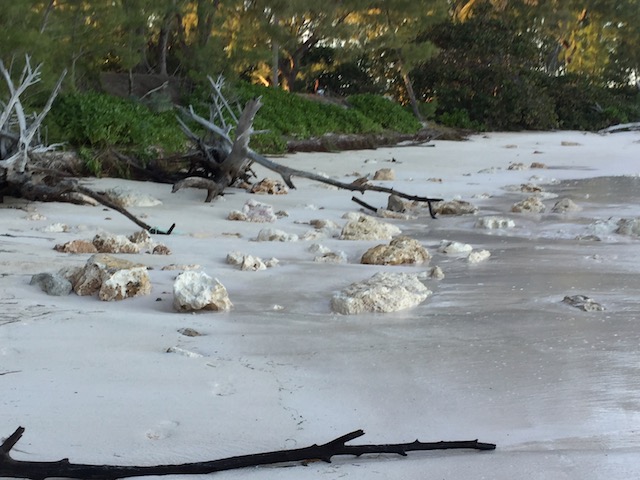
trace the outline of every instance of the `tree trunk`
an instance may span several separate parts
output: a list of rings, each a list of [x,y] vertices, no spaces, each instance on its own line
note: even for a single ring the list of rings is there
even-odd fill
[[[413,86],[412,81],[408,73],[401,67],[401,74],[410,103],[413,112],[417,119],[421,122],[425,121],[424,120],[420,112],[418,103]]]

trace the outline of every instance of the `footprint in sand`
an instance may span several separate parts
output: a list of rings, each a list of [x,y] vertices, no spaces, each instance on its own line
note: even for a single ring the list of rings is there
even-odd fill
[[[173,433],[179,426],[179,422],[175,421],[166,420],[159,423],[155,428],[149,429],[146,433],[146,437],[151,440],[160,440],[171,437]]]

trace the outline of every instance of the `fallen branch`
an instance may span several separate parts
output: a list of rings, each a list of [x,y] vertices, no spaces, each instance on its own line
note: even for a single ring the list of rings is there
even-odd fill
[[[631,123],[627,123],[615,125],[599,130],[598,133],[603,134],[608,133],[612,133],[625,130],[640,130],[640,122],[633,122]]]
[[[173,465],[135,466],[75,464],[66,459],[50,462],[42,462],[14,460],[10,455],[10,451],[20,439],[25,431],[24,427],[19,428],[0,445],[0,477],[40,480],[57,477],[99,480],[112,480],[131,477],[157,475],[192,475],[207,474],[220,471],[287,462],[299,462],[313,460],[319,460],[330,463],[333,456],[342,455],[355,455],[390,453],[405,456],[411,451],[419,451],[449,449],[495,450],[496,445],[473,440],[469,441],[437,442],[425,443],[417,440],[411,443],[370,445],[344,445],[350,441],[365,434],[362,430],[356,430],[319,446],[315,444],[308,447],[238,456],[210,461]]]

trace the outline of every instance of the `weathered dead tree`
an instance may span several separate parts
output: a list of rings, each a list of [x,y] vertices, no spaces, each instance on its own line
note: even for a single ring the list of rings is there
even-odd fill
[[[10,457],[10,451],[19,440],[25,431],[23,427],[19,428],[0,445],[0,478],[22,478],[40,480],[55,477],[100,480],[112,480],[129,477],[167,475],[207,474],[222,471],[263,465],[292,462],[301,462],[318,460],[330,463],[332,457],[340,455],[352,455],[358,457],[365,454],[375,454],[388,453],[406,456],[407,452],[450,449],[494,450],[496,445],[475,440],[467,441],[415,442],[398,444],[360,445],[344,445],[350,441],[365,434],[362,430],[357,430],[320,445],[315,444],[308,447],[237,456],[210,461],[172,465],[137,466],[97,465],[71,463],[68,459],[49,462],[19,461]]]
[[[391,194],[413,201],[426,202],[433,217],[431,204],[443,199],[411,195],[392,189],[364,182],[345,183],[312,173],[291,168],[272,161],[252,150],[249,146],[250,135],[254,133],[252,124],[255,116],[262,104],[260,98],[249,101],[238,119],[222,92],[223,82],[221,76],[216,82],[209,76],[209,81],[212,88],[212,100],[209,119],[199,116],[192,107],[182,112],[208,132],[203,136],[199,136],[190,129],[185,122],[179,119],[180,124],[184,132],[198,148],[202,161],[208,168],[209,176],[190,176],[174,184],[172,192],[188,187],[206,189],[208,194],[204,202],[210,202],[238,179],[245,175],[253,162],[279,174],[289,188],[295,188],[291,177],[297,176],[331,185],[341,189],[360,192],[373,191]],[[226,124],[226,118],[231,118],[232,125]],[[235,140],[230,138],[233,130]]]
[[[631,131],[636,130],[640,130],[640,122],[630,122],[632,123],[627,123],[615,125],[599,130],[598,133],[602,134],[609,133],[613,133],[621,131],[629,130]]]
[[[0,203],[6,195],[33,201],[44,201],[77,202],[77,194],[88,196],[102,204],[121,213],[145,230],[157,233],[170,233],[173,227],[166,232],[157,231],[120,206],[110,201],[107,197],[81,185],[77,179],[68,177],[64,172],[41,168],[34,165],[42,153],[53,150],[57,147],[43,145],[40,135],[40,129],[43,121],[50,109],[61,87],[66,71],[62,73],[41,112],[28,116],[20,98],[28,88],[38,83],[41,78],[41,64],[32,68],[30,57],[26,56],[22,71],[15,82],[10,71],[0,59],[0,72],[6,84],[9,97],[6,102],[0,101]]]

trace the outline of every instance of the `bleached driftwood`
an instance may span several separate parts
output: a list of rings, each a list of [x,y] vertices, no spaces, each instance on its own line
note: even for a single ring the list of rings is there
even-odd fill
[[[620,131],[629,130],[640,130],[640,122],[630,122],[632,123],[627,123],[615,125],[599,130],[598,133],[603,134],[608,133],[612,133]]]
[[[175,465],[133,466],[75,464],[66,459],[48,462],[14,460],[10,455],[10,451],[19,440],[24,432],[23,426],[19,428],[0,445],[0,478],[22,478],[36,480],[59,477],[64,478],[107,480],[143,476],[174,475],[193,475],[206,474],[220,471],[287,462],[300,462],[318,460],[330,463],[333,456],[342,455],[360,456],[366,454],[392,453],[407,457],[407,452],[448,449],[461,449],[494,450],[497,445],[478,442],[478,440],[445,442],[421,442],[417,440],[411,443],[374,445],[344,445],[350,441],[365,434],[362,430],[357,430],[320,445],[315,444],[308,447],[245,455],[209,461]]]

